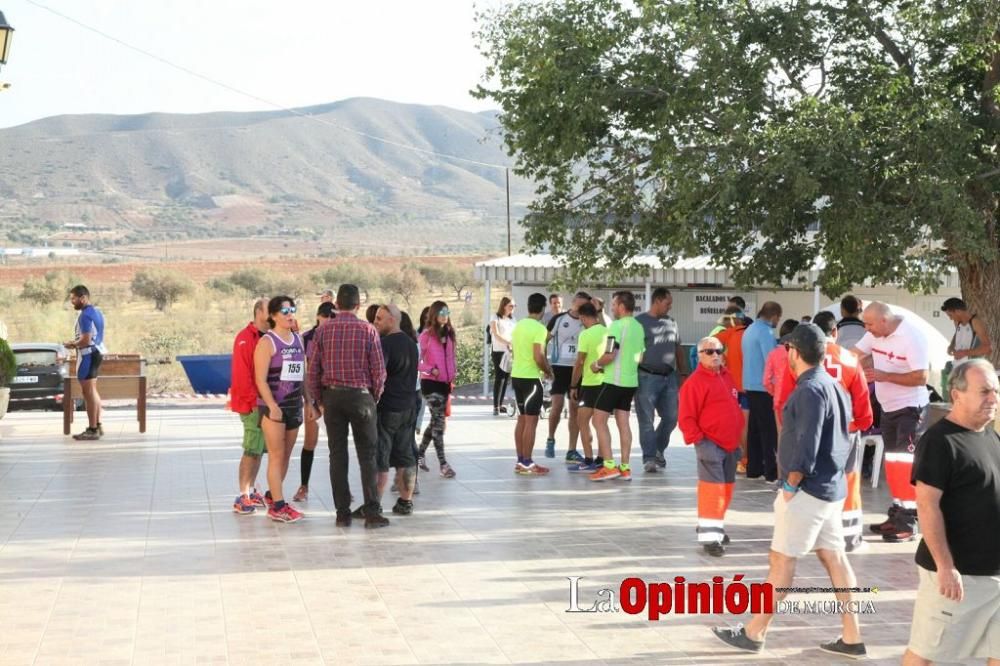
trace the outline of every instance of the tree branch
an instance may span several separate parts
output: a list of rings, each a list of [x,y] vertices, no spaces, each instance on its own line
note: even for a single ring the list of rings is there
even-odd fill
[[[912,81],[915,77],[915,72],[912,63],[908,57],[881,26],[876,22],[857,1],[850,2],[858,12],[858,16],[873,37],[879,42],[899,68],[905,71]]]
[[[793,77],[789,69],[782,59],[775,57],[776,62],[793,88],[804,97],[810,97],[802,84],[797,78]],[[752,5],[751,0],[743,0],[748,13],[755,19],[759,19],[759,15]]]

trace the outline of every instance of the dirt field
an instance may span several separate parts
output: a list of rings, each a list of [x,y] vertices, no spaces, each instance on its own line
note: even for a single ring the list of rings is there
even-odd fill
[[[470,266],[487,258],[482,256],[386,257],[349,257],[325,259],[289,256],[281,259],[260,260],[253,252],[251,240],[223,241],[218,240],[197,242],[197,249],[208,257],[214,253],[219,259],[160,261],[147,261],[137,260],[120,263],[102,263],[83,257],[73,260],[18,261],[0,267],[0,287],[20,288],[26,279],[43,276],[50,271],[69,271],[91,285],[128,285],[140,269],[156,268],[181,273],[196,282],[203,282],[215,277],[226,276],[237,270],[253,267],[270,271],[303,275],[320,272],[337,263],[348,261],[363,261],[369,267],[390,269],[410,259],[425,265],[446,265],[452,263]],[[225,254],[242,255],[242,259],[226,258]]]

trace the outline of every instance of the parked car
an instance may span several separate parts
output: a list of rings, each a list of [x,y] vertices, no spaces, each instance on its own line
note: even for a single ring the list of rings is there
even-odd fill
[[[68,373],[66,362],[69,351],[60,343],[19,343],[11,345],[17,364],[17,371],[10,383],[11,392],[9,410],[46,409],[63,410],[64,381]]]

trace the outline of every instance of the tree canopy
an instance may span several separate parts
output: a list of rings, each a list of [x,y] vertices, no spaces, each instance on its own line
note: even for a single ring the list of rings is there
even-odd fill
[[[480,14],[478,40],[489,65],[475,94],[499,103],[503,138],[516,163],[516,172],[539,183],[526,225],[527,244],[559,256],[578,280],[624,271],[632,257],[652,250],[664,261],[707,253],[731,270],[742,285],[776,284],[822,261],[821,288],[832,297],[868,280],[899,284],[912,290],[934,290],[945,267],[957,265],[966,298],[986,309],[988,288],[1000,288],[1000,247],[996,225],[1000,167],[997,145],[1000,127],[1000,0],[527,0]]]

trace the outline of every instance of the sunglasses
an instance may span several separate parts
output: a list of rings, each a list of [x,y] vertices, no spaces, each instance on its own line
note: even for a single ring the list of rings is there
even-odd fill
[[[438,315],[439,317],[444,316],[446,317],[450,315],[450,311],[447,309],[443,309],[439,311]]]
[[[297,312],[297,308],[293,306],[289,307],[283,307],[278,311],[283,315],[288,316]]]
[[[705,349],[697,352],[701,354],[714,355],[722,355],[724,350],[718,349]]]

